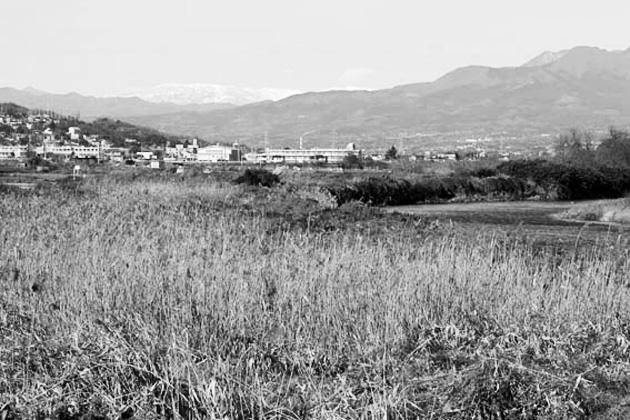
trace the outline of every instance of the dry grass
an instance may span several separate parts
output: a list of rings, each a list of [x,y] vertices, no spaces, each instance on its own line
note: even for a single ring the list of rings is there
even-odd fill
[[[74,189],[2,196],[0,207],[0,417],[5,418],[97,419],[104,418],[313,418],[317,419],[376,418],[519,418],[627,418],[629,412],[630,291],[626,277],[630,264],[626,251],[617,247],[564,253],[534,251],[521,242],[505,242],[482,234],[474,242],[452,230],[409,235],[398,232],[375,236],[353,230],[316,233],[278,226],[248,205],[250,189],[195,180],[94,181]]]
[[[577,205],[569,210],[559,215],[560,218],[565,219],[592,221],[611,223],[621,223],[625,224],[630,223],[630,198],[622,198],[624,199],[603,200]]]

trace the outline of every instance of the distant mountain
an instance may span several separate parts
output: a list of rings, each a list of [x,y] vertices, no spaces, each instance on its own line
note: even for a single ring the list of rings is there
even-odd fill
[[[124,98],[95,98],[76,94],[54,95],[28,88],[22,91],[8,88],[0,89],[0,102],[11,102],[32,108],[53,109],[59,113],[80,114],[83,119],[90,119],[105,116],[155,128],[163,132],[200,137],[212,141],[237,141],[257,145],[265,144],[279,146],[295,145],[300,136],[309,133],[305,138],[308,145],[317,146],[355,142],[364,148],[380,147],[386,139],[430,133],[451,134],[460,138],[472,133],[558,133],[574,127],[594,129],[630,125],[630,49],[623,51],[608,51],[592,47],[578,47],[564,51],[543,53],[519,67],[499,68],[472,66],[456,69],[433,82],[412,84],[376,91],[333,91],[297,94],[277,101],[267,100],[236,107],[224,104],[181,105],[149,102],[136,97]],[[230,89],[206,89],[209,85],[166,85],[161,92],[155,91],[153,101],[173,101],[181,103],[226,100],[237,102],[254,99],[238,99]]]
[[[53,110],[59,113],[67,115],[75,115],[80,114],[82,118],[89,120],[102,117],[123,118],[134,115],[138,116],[157,115],[184,111],[191,112],[207,111],[215,109],[224,109],[232,106],[227,104],[209,104],[184,106],[173,104],[157,104],[145,101],[138,98],[104,98],[85,96],[76,93],[60,94],[52,94],[29,87],[22,90],[11,88],[0,88],[0,102],[10,102],[33,109]]]
[[[311,143],[328,144],[334,136],[356,141],[362,147],[377,147],[383,138],[396,136],[401,133],[532,132],[559,132],[573,127],[596,128],[630,125],[630,51],[607,51],[590,47],[578,47],[567,51],[543,54],[521,67],[497,68],[474,66],[457,69],[430,83],[411,84],[378,91],[337,91],[300,94],[275,102],[267,101],[225,110],[196,113],[180,112],[152,117],[133,117],[131,121],[169,132],[199,135],[210,140],[237,139],[259,145],[266,134],[276,145],[292,145],[302,133],[309,132]]]
[[[48,95],[48,93],[44,91],[40,90],[34,88],[29,86],[29,87],[23,89],[22,92],[30,94],[37,96],[43,96]]]
[[[148,89],[136,91],[124,96],[129,97],[136,97],[149,102],[162,104],[167,103],[179,105],[218,104],[228,104],[241,105],[268,100],[280,100],[300,92],[295,90],[264,88],[260,89],[246,88],[240,88],[231,86],[212,84],[162,84],[155,87]]]
[[[547,51],[525,63],[522,67],[534,67],[543,66],[558,60],[564,56],[569,50],[563,50],[556,52]]]

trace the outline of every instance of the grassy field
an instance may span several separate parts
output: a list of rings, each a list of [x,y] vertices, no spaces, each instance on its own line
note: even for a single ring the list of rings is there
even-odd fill
[[[570,219],[597,222],[609,223],[630,224],[630,198],[622,198],[624,199],[605,200],[601,200],[580,205],[561,213],[559,218],[571,220]]]
[[[385,214],[355,202],[336,208],[328,193],[291,184],[269,189],[234,185],[203,177],[110,176],[27,191],[2,191],[0,202],[0,419],[151,419],[156,418],[315,419],[621,419],[630,417],[630,290],[627,277],[630,266],[627,249],[614,242],[579,248],[535,248],[527,237],[479,232],[473,237],[457,224],[438,223],[424,216]]]

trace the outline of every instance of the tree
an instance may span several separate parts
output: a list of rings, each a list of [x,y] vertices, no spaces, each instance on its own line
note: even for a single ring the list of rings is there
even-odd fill
[[[399,157],[397,156],[398,152],[395,146],[391,146],[391,148],[386,151],[385,158],[387,160],[395,160]]]
[[[603,139],[601,144],[597,150],[597,160],[601,163],[606,165],[624,167],[630,167],[630,133],[627,131],[611,128],[607,136]]]
[[[10,125],[1,124],[0,122],[0,133],[3,133],[7,135],[11,134],[15,131],[14,130]]]
[[[361,161],[360,157],[354,154],[350,153],[348,153],[348,154],[343,160],[341,164],[342,169],[362,169],[363,167],[362,161]]]
[[[129,148],[129,152],[133,155],[134,155],[142,150],[140,145],[138,144],[134,144]]]
[[[595,146],[592,134],[588,132],[573,129],[567,134],[563,134],[559,136],[554,145],[555,156],[558,161],[562,163],[585,165],[592,164],[595,159]]]

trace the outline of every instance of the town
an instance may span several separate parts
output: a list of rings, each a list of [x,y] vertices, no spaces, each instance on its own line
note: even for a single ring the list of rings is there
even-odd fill
[[[348,156],[367,161],[390,161],[395,159],[441,161],[495,159],[506,160],[525,157],[524,152],[503,147],[502,142],[488,137],[475,139],[467,138],[453,139],[452,145],[431,150],[406,150],[401,139],[385,139],[399,142],[398,147],[392,145],[389,149],[368,151],[360,150],[353,142],[344,147],[315,148],[303,149],[301,140],[298,148],[252,148],[238,142],[206,145],[196,138],[167,141],[160,145],[141,144],[138,139],[130,137],[116,145],[105,133],[85,133],[75,122],[79,122],[78,118],[65,117],[56,112],[25,110],[16,113],[11,104],[0,107],[0,160],[15,160],[23,162],[34,157],[46,160],[88,160],[121,164],[147,165],[153,168],[161,168],[166,163],[205,163],[236,162],[260,164],[341,164]],[[534,150],[535,158],[554,154],[551,145]]]

